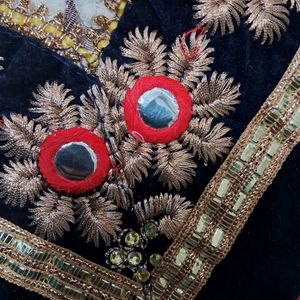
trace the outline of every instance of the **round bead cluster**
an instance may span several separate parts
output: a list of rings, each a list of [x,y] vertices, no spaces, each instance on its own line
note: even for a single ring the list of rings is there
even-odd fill
[[[147,246],[149,241],[155,238],[159,235],[159,231],[157,221],[151,220],[145,223],[140,229],[139,233],[131,229],[126,229],[122,231],[118,237],[118,247],[110,248],[106,254],[106,262],[110,267],[119,271],[126,268],[133,271],[133,276],[135,280],[144,284],[148,283],[150,279],[151,275],[149,269],[154,267],[158,267],[162,260],[162,256],[156,253],[152,254],[147,260],[144,250]]]

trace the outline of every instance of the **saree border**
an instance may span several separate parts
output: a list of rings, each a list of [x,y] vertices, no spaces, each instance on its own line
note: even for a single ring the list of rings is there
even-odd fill
[[[227,254],[257,203],[267,188],[272,182],[287,157],[293,148],[300,140],[300,50],[299,48],[287,70],[278,84],[244,132],[222,165],[207,186],[197,203],[188,222],[169,248],[165,254],[162,265],[154,271],[152,278],[154,299],[193,299],[205,284],[214,268]]]
[[[142,286],[122,275],[109,270],[85,259],[69,250],[63,248],[40,238],[0,217],[0,277],[1,277],[24,288],[38,293],[51,299],[139,299],[143,299],[143,295]]]

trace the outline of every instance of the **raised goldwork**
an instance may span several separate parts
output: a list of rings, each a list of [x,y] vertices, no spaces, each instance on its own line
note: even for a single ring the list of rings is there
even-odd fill
[[[188,221],[164,256],[163,264],[156,269],[152,278],[154,299],[192,299],[199,291],[207,281],[214,267],[225,257],[255,206],[262,195],[275,177],[289,153],[300,140],[300,51],[299,49],[285,74],[273,92],[247,128],[225,161],[202,194]]]
[[[100,23],[102,30],[100,34],[97,30],[91,28],[87,28],[83,31],[76,22],[72,22],[72,26],[67,24],[68,20],[67,16],[59,14],[52,20],[46,20],[45,16],[48,8],[44,5],[40,6],[35,12],[31,12],[28,7],[30,1],[23,1],[15,8],[13,0],[7,0],[0,3],[0,24],[15,30],[20,33],[26,36],[32,37],[44,43],[51,48],[55,50],[60,54],[69,58],[75,63],[89,72],[94,72],[95,68],[98,64],[100,55],[102,51],[109,43],[110,34],[115,30],[118,25],[119,18],[123,15],[128,0],[117,0],[107,1],[115,15],[114,19],[110,20],[106,19],[100,22],[100,17],[97,18]]]

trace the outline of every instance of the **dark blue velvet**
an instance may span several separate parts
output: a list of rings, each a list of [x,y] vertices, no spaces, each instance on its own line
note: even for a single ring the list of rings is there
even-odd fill
[[[300,292],[300,253],[299,221],[300,167],[299,169],[300,147],[299,145],[289,158],[273,184],[260,202],[227,258],[217,267],[207,285],[199,295],[199,299],[215,300],[219,299],[238,300],[294,300]],[[260,46],[258,41],[253,41],[244,24],[233,34],[222,37],[216,35],[212,37],[212,44],[215,48],[213,69],[222,72],[226,72],[241,84],[241,103],[233,114],[224,120],[232,129],[232,136],[237,139],[280,79],[300,44],[300,15],[292,12],[290,25],[280,42],[275,43],[271,46]],[[98,80],[88,75],[65,59],[60,57],[39,43],[23,37],[7,29],[0,28],[0,56],[5,56],[4,71],[0,72],[0,113],[6,115],[12,111],[30,115],[28,109],[32,91],[47,80],[51,81],[56,80],[65,84],[77,98]],[[104,52],[103,57],[109,56],[118,59],[120,64],[128,61],[120,56],[119,47],[128,32],[138,26],[142,28],[146,26],[158,31],[169,46],[178,35],[195,26],[195,22],[192,17],[193,0],[135,0],[133,5],[127,8],[117,30],[113,33],[110,45]],[[79,237],[79,233],[72,226],[72,231],[56,243],[72,250],[97,263],[104,264],[104,248],[97,249],[87,244]],[[189,189],[180,193],[195,202],[221,163],[214,165],[210,164],[206,167],[200,163],[195,181]],[[0,280],[0,299],[41,299],[41,297]],[[0,203],[0,215],[28,230],[33,231],[28,225],[27,212],[23,209],[13,208]],[[164,191],[151,177],[134,190],[136,201],[148,196]],[[150,250],[164,252],[170,243],[166,240],[162,239],[149,245]],[[125,226],[136,227],[129,213],[124,216]],[[1,163],[7,160],[0,154]]]

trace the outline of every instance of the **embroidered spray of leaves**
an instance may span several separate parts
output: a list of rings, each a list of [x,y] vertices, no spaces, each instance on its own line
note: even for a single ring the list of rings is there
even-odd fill
[[[142,32],[138,29],[130,33],[124,41],[125,46],[121,48],[123,55],[134,61],[126,65],[127,71],[117,67],[116,63],[109,60],[101,63],[98,70],[99,78],[106,96],[113,99],[111,107],[119,107],[122,103],[114,99],[123,99],[127,89],[141,76],[156,75],[165,76],[180,82],[191,93],[193,105],[193,113],[187,129],[178,139],[166,144],[153,144],[144,142],[142,137],[138,133],[126,134],[126,124],[124,127],[124,118],[118,122],[122,125],[124,134],[120,147],[124,171],[129,185],[133,187],[145,177],[149,176],[149,170],[154,168],[154,174],[162,184],[170,189],[179,190],[191,183],[197,166],[193,158],[197,156],[203,159],[206,164],[210,161],[214,162],[217,158],[228,152],[232,144],[231,138],[226,136],[229,130],[223,123],[213,122],[213,118],[219,117],[229,114],[239,102],[239,86],[234,84],[232,78],[228,78],[225,72],[219,75],[214,71],[209,79],[206,74],[210,69],[214,58],[210,56],[214,50],[209,46],[209,42],[202,29],[201,33],[192,30],[191,35],[177,38],[169,53],[156,32],[150,34],[147,28]],[[130,84],[122,79],[130,77]],[[124,113],[120,107],[119,112],[122,117]],[[113,95],[123,96],[121,98],[111,96],[113,91]]]
[[[190,201],[186,201],[186,199],[181,197],[178,195],[173,196],[168,194],[161,194],[158,196],[148,198],[150,199],[146,199],[142,202],[138,202],[134,207],[134,211],[139,222],[143,224],[148,220],[154,219],[158,219],[159,223],[159,230],[162,234],[166,235],[167,238],[171,239],[175,238],[177,234],[181,229],[188,217],[192,210],[192,206]]]
[[[240,16],[244,14],[245,0],[197,0],[197,3],[194,8],[196,12],[194,16],[197,19],[201,19],[201,24],[212,30],[213,35],[220,27],[221,34],[223,35],[227,32],[233,32],[234,30],[235,24],[240,25]]]
[[[148,170],[151,166],[151,162],[152,158],[151,154],[152,152],[151,145],[146,143],[142,143],[130,137],[125,139],[121,146],[121,150],[124,154],[123,158],[125,167],[124,170],[130,186],[134,186],[135,181],[140,182],[142,181],[143,177],[148,175]]]
[[[0,137],[0,141],[5,142],[5,144],[0,146],[0,150],[6,151],[5,155],[8,157],[15,157],[17,160],[25,157],[29,157],[36,158],[39,150],[39,147],[43,141],[46,135],[46,129],[42,128],[41,124],[35,124],[34,121],[28,121],[28,117],[12,113],[9,118],[3,116],[3,120],[4,124],[1,126]]]
[[[69,231],[70,229],[69,223],[75,223],[73,208],[73,199],[69,197],[59,195],[53,191],[45,191],[39,198],[39,199],[35,204],[35,208],[30,209],[32,221],[30,225],[36,227],[35,233],[40,236],[47,239],[52,241],[56,240],[57,236],[62,237],[65,231]]]
[[[249,24],[249,30],[254,32],[254,38],[257,39],[262,36],[261,44],[273,42],[275,37],[279,39],[289,23],[289,10],[286,4],[290,4],[291,10],[295,7],[297,11],[300,11],[300,0],[227,0],[223,1],[217,0],[197,0],[197,3],[194,7],[195,13],[194,17],[199,20],[200,24],[204,25],[214,33],[220,28],[221,36],[228,32],[230,33],[234,31],[235,27],[240,25],[241,16],[246,16],[246,23]]]
[[[13,113],[9,117],[3,117],[3,121],[0,127],[0,141],[3,142],[0,149],[6,151],[6,156],[13,157],[16,161],[9,161],[9,165],[3,165],[4,171],[0,173],[0,196],[8,204],[23,207],[28,201],[33,202],[34,207],[30,209],[32,221],[31,225],[35,226],[37,234],[50,240],[54,240],[70,229],[69,223],[79,222],[78,228],[83,231],[83,236],[86,236],[88,242],[92,241],[99,246],[101,239],[108,244],[110,239],[115,237],[121,223],[121,214],[116,211],[117,207],[114,203],[114,199],[106,199],[112,196],[110,186],[114,184],[110,175],[97,194],[85,198],[72,197],[58,194],[49,187],[42,177],[37,165],[38,155],[42,144],[47,135],[58,129],[66,129],[77,126],[81,123],[82,127],[92,130],[94,125],[98,124],[98,108],[95,115],[95,104],[88,99],[83,97],[84,108],[80,108],[71,102],[75,99],[69,94],[69,90],[55,82],[38,87],[38,92],[33,94],[35,99],[32,103],[34,107],[30,110],[39,116],[34,120],[30,120],[25,116]],[[106,100],[98,89],[94,88],[88,93],[97,99],[97,104],[103,110]],[[94,128],[95,134],[101,136],[104,128]]]
[[[289,23],[289,17],[288,19],[289,11],[283,4],[282,0],[252,0],[247,3],[247,8],[246,12],[247,18],[247,22],[250,26],[249,30],[255,32],[254,39],[256,39],[262,35],[262,44],[266,43],[269,39],[269,43],[273,43],[275,34],[279,40],[280,39],[282,31],[285,31],[287,26]]]
[[[164,67],[166,52],[165,53],[166,45],[162,44],[162,40],[157,36],[157,32],[154,31],[149,34],[149,30],[147,27],[142,34],[137,27],[134,34],[130,31],[128,38],[124,40],[125,47],[121,47],[121,49],[123,56],[131,58],[137,62],[128,65],[128,68],[138,76],[154,75],[158,75],[163,74],[166,68]]]
[[[41,116],[36,119],[36,123],[37,122],[46,127],[52,130],[72,128],[76,126],[78,121],[78,115],[77,106],[73,104],[69,104],[74,100],[74,97],[67,94],[71,91],[65,88],[63,84],[60,85],[56,82],[50,83],[46,82],[45,86],[39,86],[37,90],[39,93],[33,93],[35,100],[30,103],[35,107],[30,109],[30,111],[36,113],[41,114]]]
[[[76,202],[76,213],[78,216],[77,220],[78,224],[78,229],[82,231],[82,236],[86,236],[88,242],[93,241],[96,246],[99,246],[101,238],[103,239],[106,245],[109,245],[112,237],[115,239],[117,236],[116,232],[121,230],[120,226],[122,222],[121,223],[121,218],[122,214],[116,211],[116,205],[102,197],[101,197],[99,193],[95,193],[94,195],[86,197],[79,198]]]
[[[204,35],[196,36],[196,32],[192,32],[190,39],[189,44],[185,41],[178,37],[175,42],[172,46],[172,50],[169,54],[169,58],[167,61],[169,76],[177,80],[181,81],[183,85],[187,87],[194,88],[194,83],[197,83],[200,77],[201,78],[206,72],[210,71],[210,66],[213,62],[213,58],[210,56],[215,49],[208,47],[210,41]]]
[[[29,199],[32,203],[36,197],[38,197],[43,187],[41,176],[39,174],[36,162],[29,159],[22,162],[16,162],[10,161],[8,165],[3,165],[4,172],[0,174],[0,197],[5,199],[5,203],[11,204],[13,206],[18,206],[23,207]]]
[[[195,174],[194,170],[197,166],[192,159],[193,155],[183,148],[181,144],[176,141],[166,145],[160,145],[157,150],[158,154],[155,158],[156,163],[155,168],[155,175],[159,175],[158,180],[163,183],[163,186],[167,186],[170,190],[174,188],[179,191],[182,187],[187,187],[188,183],[192,183],[192,178]]]

